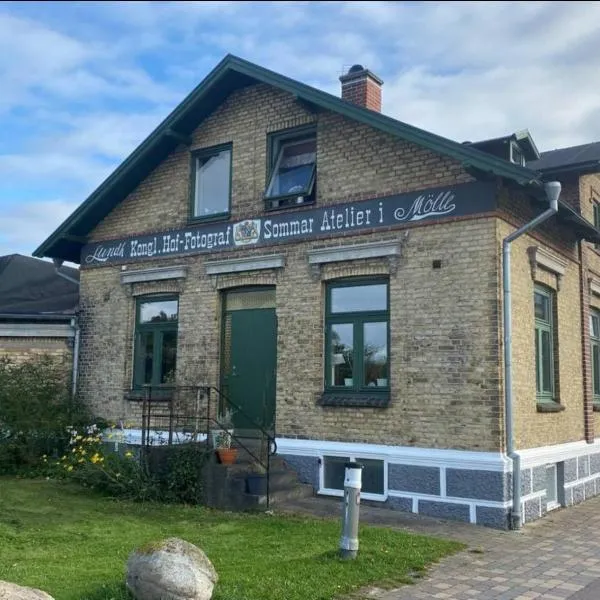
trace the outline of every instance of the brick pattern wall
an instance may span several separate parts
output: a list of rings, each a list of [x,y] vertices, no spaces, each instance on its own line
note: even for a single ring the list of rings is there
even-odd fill
[[[232,218],[241,219],[259,215],[264,209],[263,195],[266,186],[267,133],[312,123],[317,125],[317,183],[318,205],[325,205],[398,193],[472,180],[458,162],[437,155],[427,150],[329,112],[313,115],[297,104],[290,95],[264,85],[256,85],[233,93],[193,134],[192,150],[232,142]],[[115,238],[136,233],[156,231],[185,226],[189,213],[190,151],[181,145],[139,185],[128,197],[100,223],[90,237],[94,241]]]
[[[600,251],[594,244],[587,242],[582,242],[581,246],[582,264],[582,306],[585,311],[584,316],[585,320],[584,329],[585,338],[583,342],[586,346],[587,362],[584,364],[585,370],[586,387],[588,403],[586,403],[587,435],[588,441],[600,431],[600,412],[592,413],[593,405],[592,372],[589,337],[589,307],[600,309],[600,298],[590,291],[590,281],[600,282]],[[600,174],[591,173],[581,176],[576,185],[571,182],[570,187],[578,192],[579,203],[582,216],[592,223],[594,222],[594,205],[600,202]],[[570,186],[563,184],[563,188]]]
[[[204,265],[207,260],[224,258],[231,253],[144,262],[143,267],[187,264],[187,279],[176,282],[179,294],[178,383],[204,381],[218,385],[221,314],[220,290],[239,285],[275,284],[277,292],[278,340],[277,429],[280,435],[444,448],[497,449],[501,443],[501,420],[499,392],[497,261],[494,217],[419,227],[406,232],[383,232],[343,238],[343,243],[396,239],[404,250],[396,272],[384,258],[322,267],[320,280],[311,277],[306,258],[308,248],[340,244],[340,239],[282,246],[275,251],[285,253],[286,269],[207,278]],[[318,157],[318,205],[324,205],[472,180],[458,163],[330,113],[308,114],[289,96],[261,84],[236,92],[193,133],[193,149],[233,142],[232,218],[237,219],[261,214],[266,177],[266,134],[272,131],[316,121]],[[315,404],[323,388],[323,307],[326,281],[336,277],[389,274],[391,302],[391,404],[388,409],[324,408]],[[123,400],[123,392],[131,383],[135,296],[141,291],[148,293],[164,291],[164,281],[134,289],[120,284],[120,267],[82,269],[81,291],[83,315],[80,390],[94,408],[109,418],[126,418],[134,412],[131,404]],[[96,240],[184,225],[188,216],[189,149],[179,148],[97,227],[92,237]],[[260,249],[233,253],[238,256],[270,252]],[[434,259],[441,259],[442,269],[431,269]]]
[[[361,78],[342,83],[342,99],[377,112],[381,112],[382,104],[382,94],[381,85],[376,82],[366,75]]]
[[[582,356],[580,298],[580,273],[578,260],[570,259],[560,283],[560,290],[555,275],[541,268],[537,268],[534,282],[528,251],[531,246],[541,246],[558,256],[554,246],[555,239],[550,234],[543,245],[538,234],[537,239],[529,235],[522,236],[512,243],[511,252],[512,281],[513,355],[513,390],[515,406],[515,433],[516,447],[522,449],[581,440],[585,438],[584,417],[584,394],[582,372]],[[556,323],[558,343],[555,347],[557,372],[556,377],[557,398],[565,408],[564,412],[552,413],[537,413],[535,373],[535,323],[533,297],[536,282],[544,285],[556,291]],[[502,241],[514,228],[504,221],[498,220],[498,243],[500,249]]]
[[[58,358],[62,358],[66,359],[66,363],[70,363],[72,352],[72,342],[63,338],[19,337],[0,337],[0,357],[7,357],[17,363],[22,363],[43,355],[49,355]]]

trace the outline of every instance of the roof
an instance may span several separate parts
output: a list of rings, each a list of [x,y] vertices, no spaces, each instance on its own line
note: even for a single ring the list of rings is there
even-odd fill
[[[587,171],[596,170],[600,170],[600,141],[591,143],[543,152],[539,160],[528,162],[527,166],[532,169],[547,172]]]
[[[0,315],[4,317],[11,315],[46,316],[55,315],[63,315],[67,317],[73,314],[78,303],[79,291],[78,285],[65,279],[57,274],[53,263],[17,254],[0,257]],[[62,267],[62,271],[71,278],[79,279],[79,270],[69,267]]]
[[[525,129],[505,136],[472,142],[466,142],[466,144],[486,152],[498,152],[502,145],[513,141],[518,143],[527,161],[532,161],[540,158],[540,154],[534,141],[529,131]],[[528,162],[527,167],[532,169]]]
[[[512,180],[523,185],[539,182],[534,171],[480,151],[473,147],[436,135],[381,114],[353,104],[342,99],[234,56],[228,54],[213,70],[92,194],[35,250],[34,255],[40,257],[45,256],[78,262],[81,248],[87,242],[86,237],[103,218],[110,212],[214,110],[235,90],[258,83],[264,83],[290,93],[311,110],[329,110],[461,162],[472,172],[490,174]]]

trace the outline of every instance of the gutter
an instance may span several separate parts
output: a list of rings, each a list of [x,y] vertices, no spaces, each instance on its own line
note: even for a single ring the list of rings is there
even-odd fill
[[[558,212],[558,200],[561,190],[561,184],[556,181],[544,183],[545,194],[549,202],[549,208],[535,218],[512,233],[503,240],[503,291],[504,295],[503,312],[504,334],[505,429],[506,445],[506,453],[512,461],[512,495],[511,528],[518,530],[522,525],[521,502],[521,483],[520,456],[515,448],[514,437],[513,397],[512,380],[512,324],[511,301],[511,261],[510,244],[518,238],[536,227]]]

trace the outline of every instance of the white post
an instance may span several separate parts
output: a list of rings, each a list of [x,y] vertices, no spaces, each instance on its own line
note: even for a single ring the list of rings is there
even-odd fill
[[[353,559],[357,557],[359,543],[358,538],[360,495],[362,484],[362,471],[363,465],[356,462],[349,462],[345,464],[344,498],[342,532],[340,543],[340,554],[342,559]]]

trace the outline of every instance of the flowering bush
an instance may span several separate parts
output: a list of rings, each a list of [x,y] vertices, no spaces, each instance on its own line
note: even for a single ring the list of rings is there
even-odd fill
[[[108,451],[103,441],[100,429],[94,424],[82,429],[68,428],[69,437],[68,450],[60,458],[52,459],[45,455],[42,460],[49,470],[50,475],[72,479],[86,487],[112,496],[144,501],[182,502],[196,504],[201,502],[202,491],[201,480],[201,470],[205,459],[208,455],[204,446],[193,444],[187,444],[179,446],[161,446],[149,449],[146,459],[138,452],[127,450],[123,452]]]

